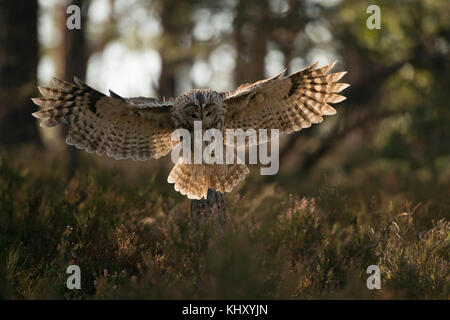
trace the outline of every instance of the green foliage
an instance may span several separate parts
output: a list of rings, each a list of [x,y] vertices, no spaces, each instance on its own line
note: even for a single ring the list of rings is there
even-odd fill
[[[32,161],[26,169],[7,158],[0,163],[1,298],[49,298],[68,299],[135,298],[139,299],[158,298],[331,298],[434,298],[447,299],[449,292],[449,262],[450,224],[448,220],[448,205],[437,206],[433,199],[412,205],[407,195],[365,194],[349,185],[331,185],[326,183],[310,197],[289,194],[275,185],[264,186],[251,178],[240,192],[227,195],[228,221],[223,230],[210,223],[194,224],[190,216],[188,200],[171,191],[160,191],[167,186],[156,176],[142,177],[138,183],[122,182],[124,172],[117,170],[113,175],[94,167],[96,175],[78,174],[66,183],[60,170],[38,170],[39,161]],[[71,263],[81,267],[82,290],[66,290],[66,269]],[[373,264],[379,265],[382,272],[382,290],[368,290],[366,286],[366,268]],[[83,172],[89,172],[90,163]]]

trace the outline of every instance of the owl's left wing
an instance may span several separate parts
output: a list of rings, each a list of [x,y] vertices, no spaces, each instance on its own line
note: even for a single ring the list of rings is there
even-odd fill
[[[251,84],[242,85],[237,90],[224,94],[224,101],[226,110],[225,117],[225,127],[231,129],[278,129],[282,132],[290,133],[309,127],[314,123],[322,122],[323,116],[335,114],[336,110],[327,103],[336,103],[346,100],[344,96],[336,94],[349,86],[349,84],[336,82],[347,72],[327,74],[334,66],[335,62],[317,69],[317,62],[307,68],[286,77],[282,76],[284,72],[274,77]]]
[[[55,88],[38,87],[44,97],[32,99],[35,104],[45,108],[32,114],[37,118],[44,119],[41,123],[41,127],[50,127],[60,124],[69,124],[69,132],[66,142],[80,149],[84,149],[89,152],[94,152],[118,159],[146,160],[152,158],[158,158],[168,153],[177,142],[171,141],[171,134],[176,127],[176,122],[171,115],[172,105],[170,101],[159,101],[154,98],[139,97],[135,98],[123,98],[111,91],[109,96],[105,95],[90,87],[75,77],[75,83],[54,79]]]

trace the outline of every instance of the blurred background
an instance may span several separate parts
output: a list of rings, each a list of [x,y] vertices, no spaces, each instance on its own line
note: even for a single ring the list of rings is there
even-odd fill
[[[343,81],[352,84],[346,92],[347,101],[337,106],[339,115],[327,118],[324,123],[283,138],[281,146],[281,173],[297,181],[299,175],[321,174],[327,168],[331,175],[373,174],[373,179],[389,179],[394,172],[399,171],[422,183],[431,183],[448,180],[450,176],[449,111],[449,4],[445,1],[393,1],[379,4],[381,11],[381,29],[368,30],[365,22],[371,14],[365,12],[371,1],[222,0],[200,1],[169,0],[143,1],[106,0],[80,1],[41,0],[37,1],[1,2],[0,71],[0,147],[8,153],[25,144],[33,144],[59,155],[72,152],[72,158],[86,157],[102,161],[99,157],[73,151],[64,144],[65,129],[38,130],[37,122],[29,115],[35,108],[28,98],[38,96],[36,84],[49,85],[53,76],[69,80],[77,76],[102,92],[110,89],[124,96],[172,97],[197,87],[210,87],[218,91],[232,90],[239,85],[275,75],[286,67],[290,74],[319,60],[321,66],[337,60],[336,71],[349,71]],[[68,30],[65,22],[72,14],[65,11],[71,3],[81,7],[81,30]],[[72,159],[68,173],[76,171],[76,159]],[[137,166],[126,160],[126,166]],[[396,186],[395,178],[388,183]],[[156,161],[143,167],[154,166]]]
[[[52,0],[0,1],[0,158],[2,191],[22,187],[29,208],[37,201],[35,212],[43,212],[39,203],[48,191],[48,204],[62,197],[68,203],[84,201],[71,198],[81,180],[94,176],[104,188],[124,184],[128,189],[144,184],[137,192],[144,199],[152,192],[181,205],[186,211],[188,200],[180,196],[165,181],[172,164],[167,158],[140,163],[131,161],[116,161],[85,153],[65,145],[66,128],[41,129],[31,114],[36,108],[29,99],[38,96],[37,85],[49,85],[53,76],[71,81],[74,75],[85,80],[91,86],[105,93],[110,89],[123,96],[172,97],[197,87],[209,87],[218,91],[232,90],[241,84],[272,76],[287,68],[290,74],[319,60],[321,66],[337,60],[334,71],[349,71],[342,81],[352,85],[343,92],[347,100],[337,105],[337,115],[325,118],[323,123],[290,135],[283,135],[280,144],[280,170],[279,175],[260,177],[257,170],[226,199],[232,209],[236,199],[276,195],[303,197],[320,195],[322,184],[345,186],[347,192],[344,200],[358,208],[388,208],[399,213],[421,203],[421,231],[432,227],[432,221],[449,217],[450,181],[450,4],[447,0],[375,1],[334,0],[132,0],[80,0],[72,1]],[[81,8],[81,30],[70,30],[66,27],[67,7],[73,4]],[[365,24],[370,15],[366,10],[373,3],[381,8],[381,28],[369,30]],[[3,211],[20,212],[22,204],[10,205],[11,201],[21,197],[13,194],[3,198]],[[150,188],[146,183],[152,179],[157,183]],[[44,186],[52,185],[56,190],[46,191]],[[152,201],[151,208],[160,207]]]

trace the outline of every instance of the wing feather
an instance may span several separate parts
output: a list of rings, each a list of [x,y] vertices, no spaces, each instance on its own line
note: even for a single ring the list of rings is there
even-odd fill
[[[68,124],[70,129],[66,142],[80,149],[101,154],[105,154],[116,159],[122,159],[145,160],[151,158],[158,158],[168,153],[175,144],[171,139],[171,134],[175,127],[175,123],[171,115],[172,101],[165,101],[161,102],[153,98],[138,97],[134,98],[123,98],[111,91],[109,97],[92,88],[76,77],[72,83],[54,78],[55,88],[38,87],[43,97],[32,99],[35,104],[44,108],[32,114],[37,118],[42,119],[41,126],[48,127],[64,124]]]
[[[226,93],[224,99],[226,108],[225,127],[245,130],[249,128],[257,129],[268,128],[278,129],[283,132],[290,133],[323,121],[323,116],[335,114],[336,110],[327,103],[337,103],[347,99],[339,93],[350,85],[345,83],[337,83],[347,72],[342,72],[327,74],[334,66],[335,62],[317,69],[318,61],[312,65],[300,71],[286,77],[282,77],[283,73],[271,78],[259,81],[253,84],[248,84],[241,86],[233,92]]]

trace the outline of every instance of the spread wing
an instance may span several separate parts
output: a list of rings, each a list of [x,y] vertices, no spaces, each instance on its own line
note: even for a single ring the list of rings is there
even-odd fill
[[[45,108],[32,114],[37,118],[46,119],[41,123],[41,127],[51,127],[62,123],[69,125],[69,133],[65,143],[90,152],[95,152],[119,159],[145,160],[151,158],[158,158],[168,153],[175,144],[171,139],[171,134],[175,127],[171,114],[172,102],[161,102],[153,98],[123,98],[111,91],[108,97],[75,78],[75,84],[68,82],[54,79],[55,88],[38,87],[44,97],[32,99],[35,104]]]
[[[226,108],[225,127],[245,130],[249,128],[260,129],[278,129],[282,132],[290,133],[309,127],[314,123],[322,122],[323,116],[335,114],[336,110],[327,103],[336,103],[346,100],[344,96],[336,94],[349,86],[347,83],[336,83],[346,72],[327,74],[334,66],[335,62],[321,68],[316,69],[318,62],[311,66],[289,76],[283,77],[284,72],[274,77],[251,84],[242,85],[233,92],[226,93],[224,99]]]

